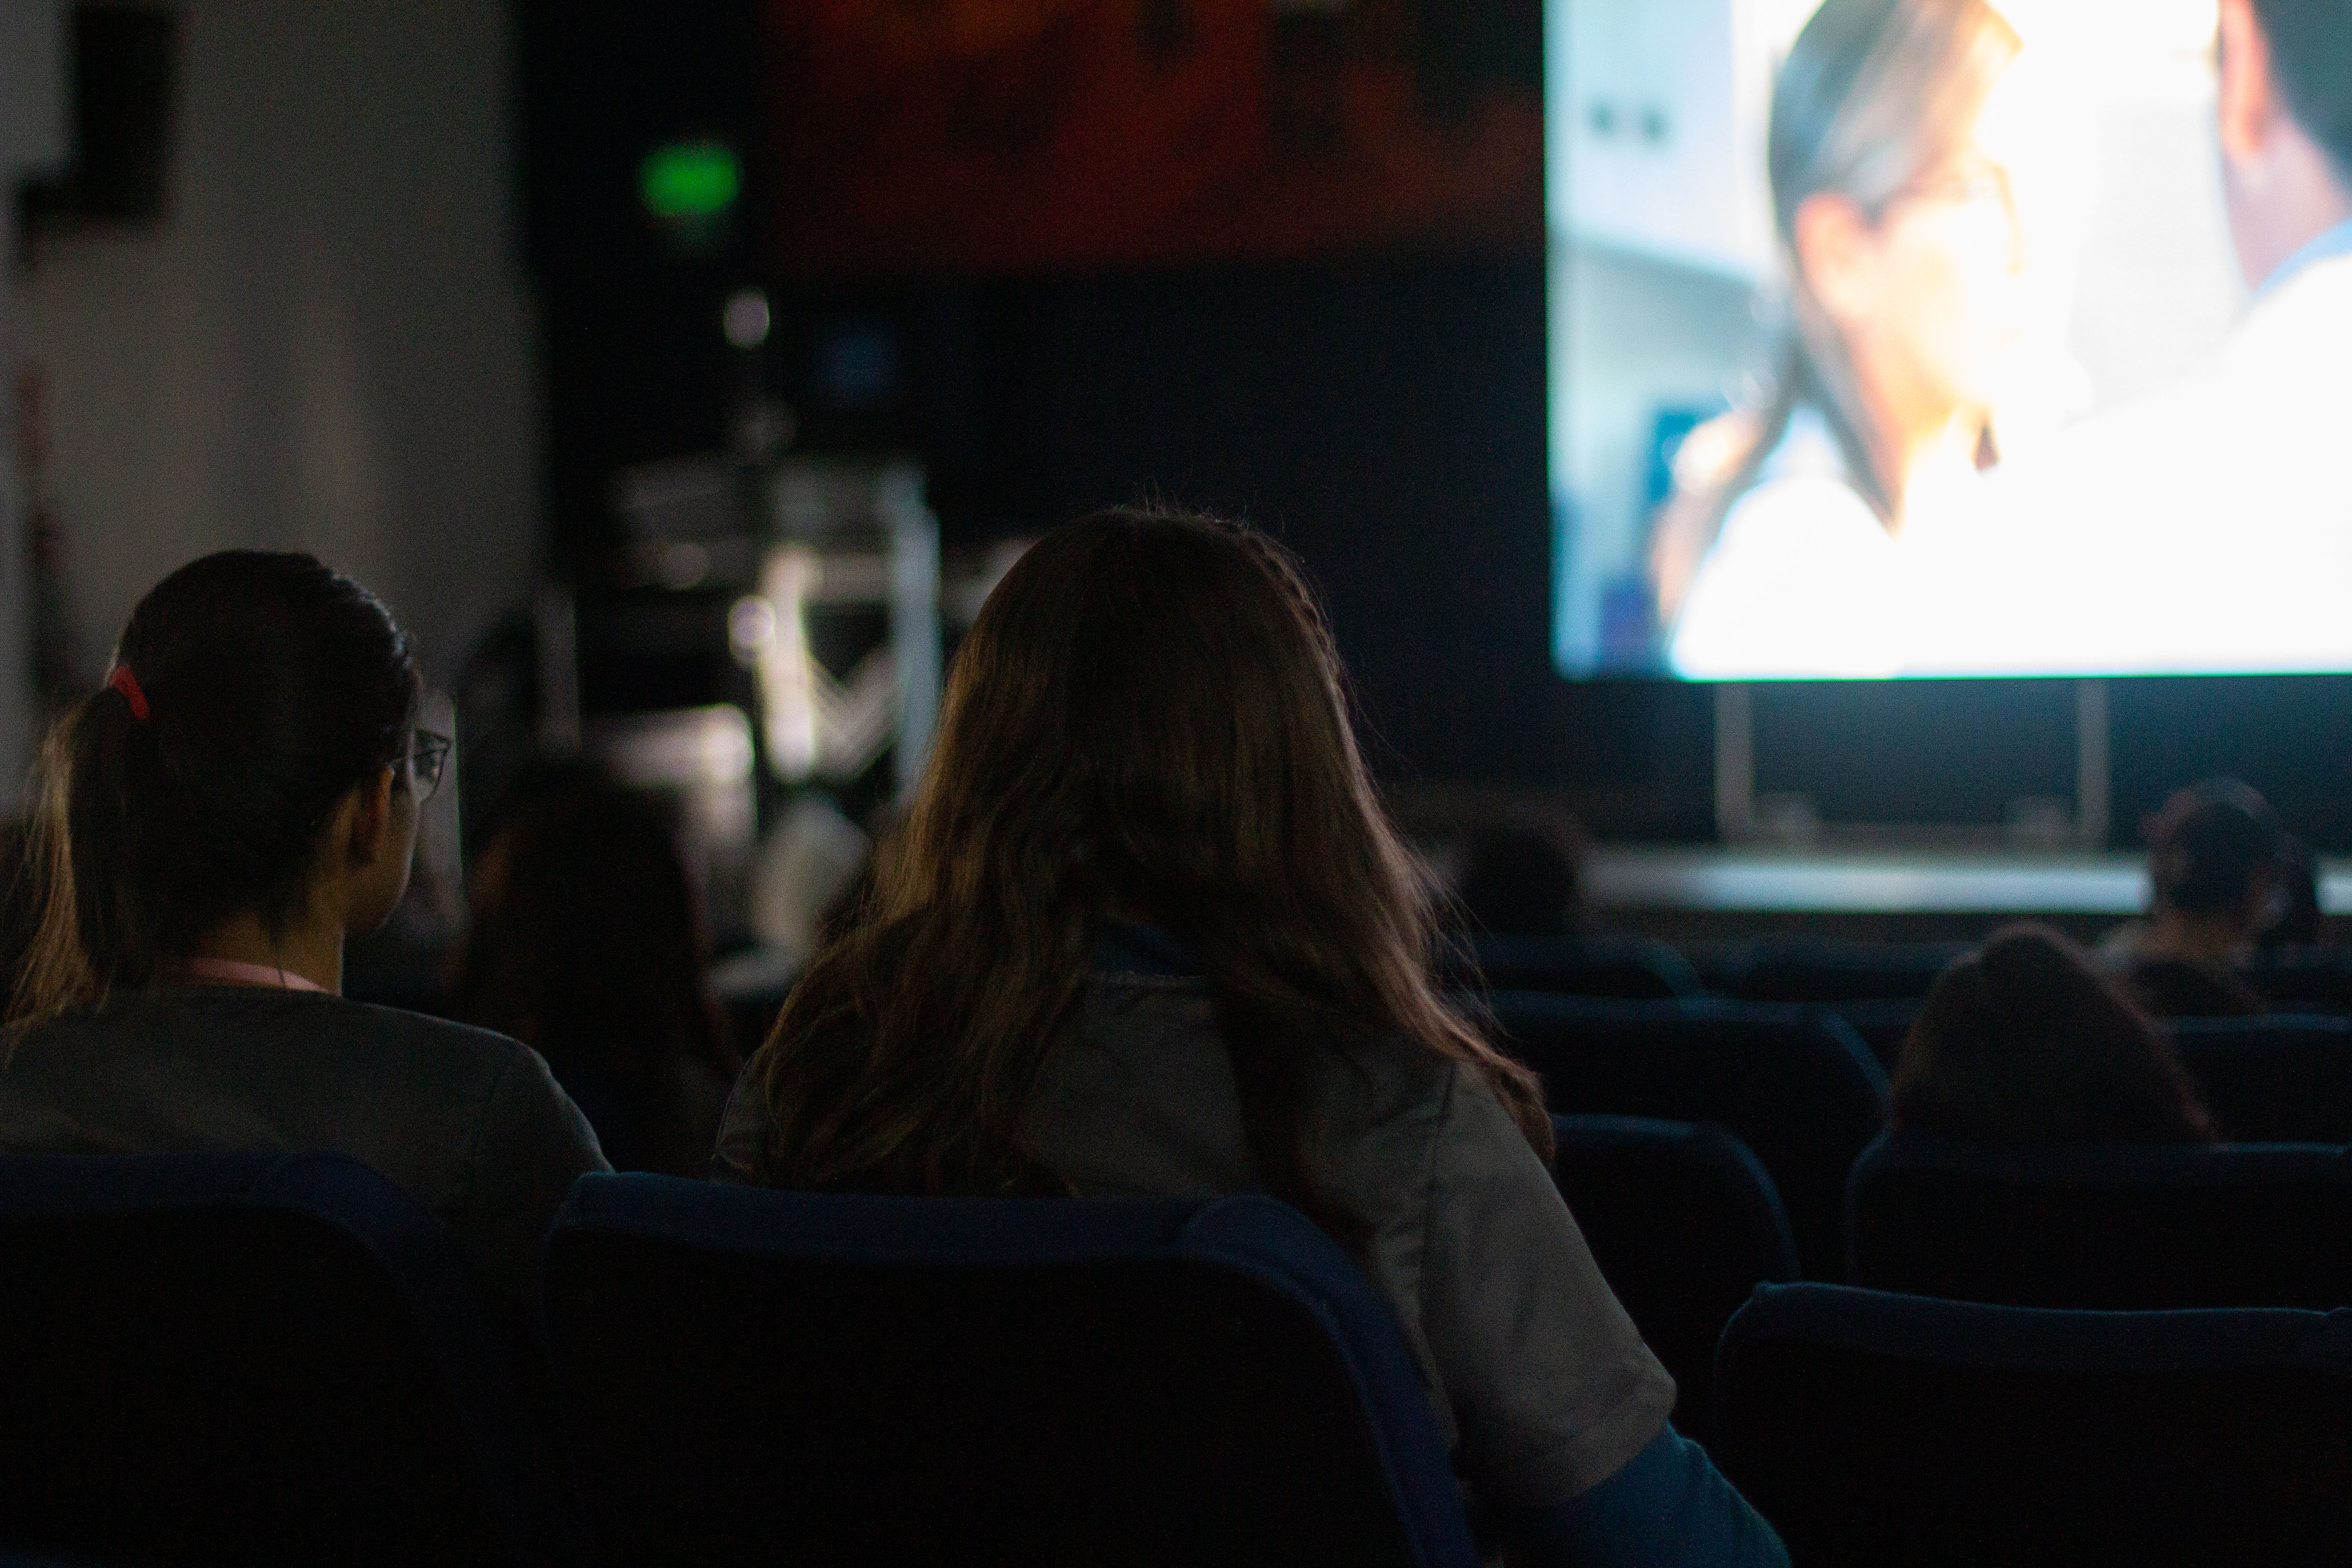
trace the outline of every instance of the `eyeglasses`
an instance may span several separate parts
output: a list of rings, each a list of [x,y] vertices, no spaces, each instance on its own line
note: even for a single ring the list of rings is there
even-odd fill
[[[421,729],[414,731],[407,758],[411,792],[420,805],[432,797],[440,784],[453,744],[451,738]]]
[[[1939,201],[1963,205],[2000,204],[2014,212],[2015,197],[2009,173],[1998,164],[1979,161],[1946,170],[1916,182],[1897,193],[1895,201]]]

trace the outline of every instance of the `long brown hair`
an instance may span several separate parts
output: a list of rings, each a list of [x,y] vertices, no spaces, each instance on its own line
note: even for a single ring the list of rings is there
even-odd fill
[[[2005,928],[1937,977],[1915,1021],[1893,1080],[1891,1121],[1897,1127],[2000,1144],[2029,1145],[2082,1142],[2200,1142],[2213,1138],[2212,1121],[2159,1025],[2090,966],[2075,945],[2047,927],[2025,923]]]
[[[1769,174],[1789,285],[1789,325],[1766,402],[1732,416],[1738,438],[1730,459],[1664,512],[1652,552],[1664,620],[1671,623],[1702,560],[1736,501],[1751,487],[1801,407],[1817,410],[1833,436],[1855,489],[1884,521],[1893,521],[1901,503],[1843,338],[1812,290],[1796,257],[1798,214],[1814,195],[1842,195],[1875,224],[1901,195],[1949,159],[2021,45],[2017,34],[1988,0],[1825,0],[1797,37],[1775,80],[1768,140]]]
[[[1385,818],[1349,724],[1337,651],[1297,565],[1265,535],[1199,516],[1128,509],[1100,513],[1049,535],[996,588],[957,655],[936,752],[854,929],[814,963],[746,1076],[770,1112],[754,1173],[778,1186],[919,1193],[1022,1194],[1060,1190],[1023,1143],[1022,1120],[1047,1056],[1076,1026],[1097,922],[1110,914],[1152,921],[1188,946],[1202,963],[1234,1068],[1248,1145],[1267,1187],[1350,1239],[1356,1224],[1324,1194],[1308,1103],[1307,1063],[1315,1047],[1417,1049],[1465,1065],[1493,1089],[1540,1152],[1551,1146],[1538,1081],[1482,1041],[1440,1000],[1430,970],[1434,929],[1428,882]]]

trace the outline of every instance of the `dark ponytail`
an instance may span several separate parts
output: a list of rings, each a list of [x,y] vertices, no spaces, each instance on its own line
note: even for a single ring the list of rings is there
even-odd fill
[[[60,719],[43,747],[30,867],[41,901],[39,923],[11,1010],[16,1021],[100,1005],[114,989],[139,987],[228,920],[253,913],[273,932],[296,920],[312,881],[322,831],[344,795],[403,757],[422,688],[405,637],[373,595],[306,554],[226,552],[199,559],[165,578],[136,607],[116,649],[117,678]]]

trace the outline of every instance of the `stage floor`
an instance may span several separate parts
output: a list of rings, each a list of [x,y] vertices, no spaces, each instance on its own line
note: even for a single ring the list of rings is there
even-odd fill
[[[1827,851],[1616,847],[1595,848],[1585,865],[1589,904],[1603,915],[1639,911],[1733,915],[2028,916],[2129,918],[2144,911],[2148,898],[2144,856],[1922,851]],[[2322,862],[2321,907],[2326,916],[2352,916],[2352,861],[2330,860]]]

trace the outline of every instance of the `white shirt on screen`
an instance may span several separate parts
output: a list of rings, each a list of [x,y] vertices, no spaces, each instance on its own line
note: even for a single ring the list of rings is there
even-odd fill
[[[1954,458],[1923,463],[1906,490],[1904,526],[1894,533],[1852,484],[1844,458],[1819,411],[1800,407],[1751,488],[1730,506],[1717,541],[1702,563],[1673,635],[1669,656],[1675,672],[1693,680],[1886,677],[1910,664],[1917,597],[1932,582],[1948,538],[1972,517],[1980,481],[1973,467]]]
[[[1988,514],[1976,548],[1948,574],[1947,613],[1916,639],[1913,668],[1933,673],[2281,673],[2352,669],[2352,224],[2305,251],[2263,290],[2211,373],[2163,395],[2098,417],[2055,441],[2032,461],[2011,464],[1988,487]]]

